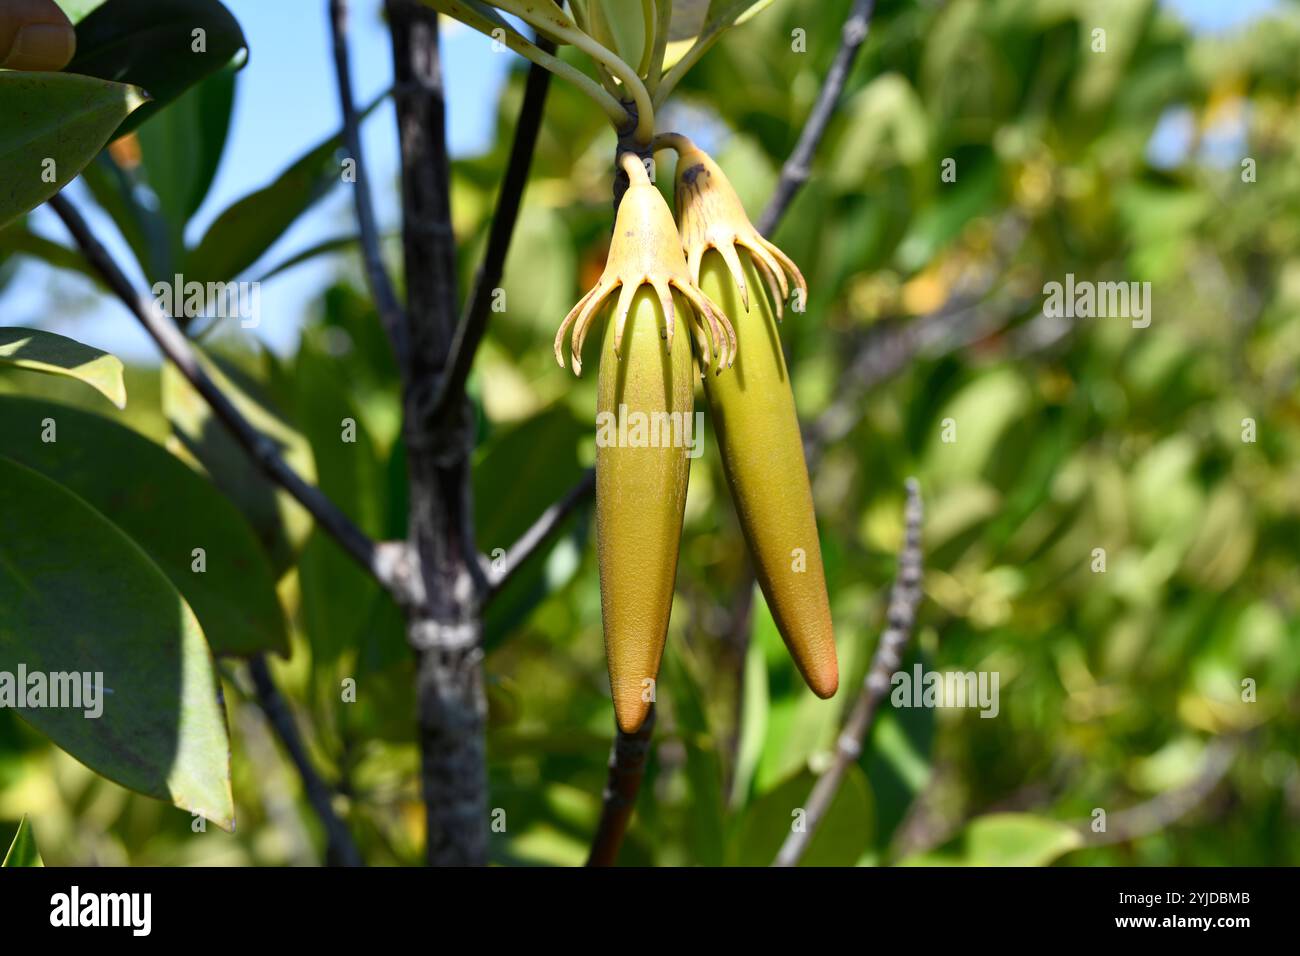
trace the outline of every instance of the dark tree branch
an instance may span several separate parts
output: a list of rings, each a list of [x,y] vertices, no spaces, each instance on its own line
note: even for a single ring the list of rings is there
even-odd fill
[[[379,235],[367,170],[363,156],[359,124],[350,76],[350,60],[347,35],[348,25],[347,0],[329,0],[330,19],[337,84],[343,119],[343,139],[348,153],[355,165],[354,201],[360,234],[362,255],[368,284],[382,323],[386,329],[400,368],[405,368],[407,326],[390,277],[383,264]]]
[[[759,231],[766,236],[771,234],[788,208],[794,196],[810,177],[813,158],[834,112],[859,50],[868,34],[876,0],[856,0],[842,27],[841,44],[827,73],[817,99],[792,153],[784,164],[775,191],[758,223]]]
[[[616,862],[621,845],[633,812],[648,758],[655,719],[655,709],[652,704],[640,729],[631,735],[618,730],[611,752],[607,782],[603,794],[602,811],[587,863],[591,867],[613,866]]]
[[[451,358],[434,407],[440,410],[446,402],[458,400],[462,395],[478,349],[488,326],[492,298],[501,281],[505,261],[517,219],[540,129],[551,73],[534,63],[528,72],[523,99],[507,166],[500,190],[483,261],[477,274],[451,347]],[[554,41],[539,35],[536,42],[538,47],[548,53],[555,52]]]
[[[569,515],[593,493],[595,486],[595,469],[588,469],[581,480],[559,500],[546,509],[507,551],[498,563],[491,564],[487,573],[490,589],[486,598],[489,602],[502,590],[512,576],[529,558],[550,541]]]
[[[861,692],[838,740],[831,766],[816,782],[806,803],[803,829],[789,833],[773,865],[780,867],[796,866],[809,845],[819,824],[830,808],[848,767],[859,758],[865,745],[879,704],[889,691],[892,675],[900,666],[904,649],[912,633],[922,595],[922,562],[921,529],[923,515],[919,484],[914,477],[906,482],[905,539],[898,561],[898,572],[892,588],[887,613],[887,627],[880,640]]]
[[[408,640],[417,655],[417,693],[422,787],[427,823],[426,860],[432,865],[484,865],[487,861],[488,814],[485,730],[487,709],[483,683],[481,597],[486,588],[473,533],[470,459],[474,438],[474,411],[462,395],[434,412],[434,402],[448,357],[456,323],[455,245],[450,216],[449,163],[445,138],[445,108],[436,12],[414,0],[385,0],[393,45],[396,100],[402,163],[403,231],[410,350],[405,375],[403,436],[407,447],[410,494],[409,539],[419,572],[420,592],[408,615]]]
[[[49,200],[50,205],[63,221],[88,261],[104,279],[105,283],[136,317],[161,350],[209,405],[216,416],[272,482],[283,488],[311,513],[319,526],[329,534],[365,569],[389,589],[397,587],[395,564],[386,550],[374,542],[359,528],[319,489],[306,483],[283,459],[275,442],[257,430],[242,414],[203,368],[189,342],[154,300],[137,293],[129,279],[95,237],[89,226],[67,198],[60,194]]]
[[[362,866],[362,858],[346,824],[334,811],[332,789],[318,773],[308,753],[288,704],[275,684],[264,657],[259,655],[249,660],[249,668],[258,703],[302,779],[306,797],[325,830],[327,841],[326,861],[328,865],[343,866]]]

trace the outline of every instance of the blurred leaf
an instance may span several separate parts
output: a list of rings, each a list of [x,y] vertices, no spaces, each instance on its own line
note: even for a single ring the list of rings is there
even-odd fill
[[[734,866],[770,866],[794,826],[806,826],[806,803],[817,778],[812,772],[802,771],[756,800],[744,813],[727,847],[727,864]],[[857,765],[849,765],[829,809],[821,820],[800,861],[800,866],[853,866],[872,844],[873,828],[872,794],[866,778]]]
[[[929,783],[931,776],[931,755],[936,734],[936,712],[933,707],[895,708],[882,706],[875,719],[868,744],[857,764],[865,772],[874,796],[876,831],[874,835],[877,848],[884,851],[915,800]]]
[[[0,170],[4,170],[4,184],[0,191],[0,228],[39,205],[71,182],[102,148],[118,125],[146,102],[143,91],[132,85],[60,73],[0,71],[0,117],[5,118],[0,128]]]
[[[37,847],[32,827],[25,814],[21,820],[8,850],[0,867],[43,867],[44,864]]]
[[[76,272],[98,284],[102,282],[100,276],[79,252],[32,232],[23,221],[16,221],[0,230],[0,262],[6,254],[26,255],[38,260],[53,268]]]
[[[955,837],[941,848],[907,858],[899,865],[1006,866],[1046,866],[1083,844],[1082,837],[1076,829],[1060,822],[1026,814],[1006,813],[975,818]]]
[[[129,245],[147,279],[153,282],[161,279],[171,282],[175,273],[175,258],[177,250],[173,247],[168,225],[158,208],[153,207],[138,166],[130,169],[123,168],[114,158],[110,150],[104,150],[82,172],[82,179],[99,205],[110,217]]]
[[[302,410],[301,425],[311,445],[321,490],[366,532],[376,537],[382,533],[385,513],[386,474],[365,428],[349,401],[347,391],[339,385],[346,380],[347,363],[326,357],[312,344],[310,335],[301,346],[294,371],[298,392],[296,406]],[[331,662],[347,649],[361,646],[363,628],[381,591],[378,584],[328,535],[318,530],[309,539],[299,564],[304,626],[313,650],[313,661]]]
[[[255,531],[277,576],[289,567],[311,533],[312,521],[307,512],[288,493],[275,488],[212,412],[208,404],[170,363],[162,367],[162,407],[180,442],[211,477],[212,481],[238,506]],[[315,462],[308,441],[288,423],[255,382],[226,365],[221,367],[205,357],[200,357],[203,367],[249,422],[273,442],[291,467],[308,483],[316,482]]]
[[[557,403],[520,425],[487,440],[474,467],[475,511],[478,546],[492,561],[499,557],[548,507],[563,496],[583,476],[577,453],[579,440],[589,433],[586,427],[575,419],[566,403]],[[545,556],[555,547],[541,549],[513,575],[506,589],[490,604],[485,621],[485,644],[490,650],[549,594],[564,581],[547,581]]]
[[[247,44],[237,21],[218,0],[108,0],[76,24],[77,51],[66,72],[130,83],[147,91],[152,101],[118,127],[117,136],[134,130],[205,77],[246,56]]]
[[[1030,407],[1029,391],[1020,375],[1011,368],[987,372],[969,383],[942,409],[934,422],[926,453],[927,468],[932,474],[932,482],[939,487],[950,487],[963,479],[978,477],[988,464],[1000,438],[1013,423],[1024,418]],[[945,422],[948,418],[952,420],[954,439],[945,442]]]
[[[339,252],[351,248],[359,243],[360,237],[355,234],[326,239],[289,256],[268,269],[254,281],[265,282],[278,275],[314,258]]]
[[[228,134],[235,90],[237,69],[227,66],[193,86],[142,128],[138,134],[145,178],[156,195],[162,212],[172,229],[172,246],[179,252],[183,242],[183,228],[199,208],[207,195],[217,171]]]
[[[684,651],[677,643],[669,641],[664,653],[659,690],[667,688],[672,701],[672,715],[686,752],[685,773],[691,798],[685,824],[693,861],[696,865],[717,866],[723,864],[725,802],[722,790],[722,774],[716,739],[709,728],[702,692],[691,670]]]
[[[194,614],[162,572],[114,525],[67,489],[11,460],[0,457],[0,519],[6,532],[0,544],[0,669],[15,674],[24,668],[30,693],[35,673],[42,673],[51,695],[56,675],[73,667],[102,681],[102,714],[86,719],[96,708],[26,707],[19,712],[23,718],[93,770],[129,788],[201,814],[229,831],[234,825],[229,763],[230,753],[220,688],[209,649]]]
[[[190,603],[215,654],[247,655],[273,650],[287,657],[289,649],[285,617],[277,597],[271,569],[254,534],[236,508],[215,487],[156,444],[117,422],[62,405],[22,398],[0,397],[0,449],[4,454],[67,487],[105,515],[111,515],[116,525],[147,553]],[[42,441],[42,424],[47,418],[55,422],[57,441]],[[193,549],[204,549],[205,571],[195,572]]]
[[[340,134],[334,134],[309,150],[279,175],[275,181],[235,202],[220,214],[197,244],[185,257],[186,280],[209,281],[229,281],[255,263],[295,222],[336,184],[342,181],[342,167],[335,157],[342,145]],[[362,111],[359,118],[363,119],[384,100],[386,92]]]
[[[35,329],[0,327],[0,367],[7,365],[28,370],[64,376],[81,381],[98,391],[120,409],[126,406],[126,392],[123,377],[123,364],[117,357],[63,336]]]
[[[706,33],[715,33],[725,29],[730,25],[739,25],[769,5],[773,0],[675,0],[669,30],[670,41],[666,50],[663,68],[665,72],[682,59],[700,35]]]
[[[743,694],[739,719],[741,727],[729,805],[733,807],[743,806],[747,801],[754,776],[764,751],[769,703],[767,671],[763,649],[758,642],[751,640],[747,645],[745,661]]]

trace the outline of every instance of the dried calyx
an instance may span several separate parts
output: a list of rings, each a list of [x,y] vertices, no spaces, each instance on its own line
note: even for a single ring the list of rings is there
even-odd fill
[[[575,374],[581,374],[583,344],[591,325],[604,304],[616,290],[620,290],[613,316],[615,353],[621,355],[623,335],[635,295],[644,284],[652,287],[663,309],[668,351],[673,348],[676,314],[673,293],[674,288],[688,301],[687,319],[696,340],[702,367],[720,372],[734,361],[735,332],[721,309],[700,291],[688,268],[671,210],[651,181],[641,160],[633,153],[624,153],[618,162],[631,181],[619,207],[605,269],[598,283],[572,309],[557,332],[554,347],[558,363],[564,368],[563,344],[572,329],[570,354]]]
[[[692,280],[698,284],[703,257],[709,249],[716,249],[721,255],[737,285],[746,312],[750,307],[750,294],[738,250],[748,250],[757,269],[764,279],[771,293],[778,319],[783,318],[785,301],[789,298],[792,284],[799,294],[794,310],[802,312],[807,299],[807,285],[799,267],[774,244],[761,235],[749,219],[737,194],[716,162],[687,138],[678,134],[663,134],[654,139],[655,148],[670,148],[678,153],[675,198],[682,242]]]

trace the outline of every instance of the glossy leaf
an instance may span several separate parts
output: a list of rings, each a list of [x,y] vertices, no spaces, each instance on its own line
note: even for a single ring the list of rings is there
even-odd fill
[[[216,0],[108,0],[77,23],[77,51],[66,72],[130,83],[147,90],[153,101],[117,129],[117,136],[135,129],[204,78],[246,57],[247,43],[236,19]]]
[[[117,422],[63,405],[21,398],[0,397],[0,452],[69,488],[108,517],[147,553],[190,603],[215,654],[244,655],[273,651],[288,655],[287,625],[276,594],[274,575],[257,539],[238,509],[213,485],[156,444]],[[42,441],[45,420],[54,421],[57,441]],[[202,548],[203,571],[195,571],[195,548]]]
[[[7,365],[27,370],[64,376],[81,381],[97,390],[119,408],[126,407],[126,395],[122,362],[115,356],[60,335],[36,329],[0,327],[0,367]]]
[[[1077,829],[1066,824],[1028,814],[1007,813],[979,817],[970,822],[957,836],[939,849],[907,858],[901,865],[1013,866],[1046,866],[1082,844],[1082,837]]]
[[[109,520],[67,489],[8,458],[0,458],[0,522],[6,533],[0,543],[0,668],[17,676],[22,666],[33,688],[32,674],[91,674],[91,685],[103,688],[95,704],[83,697],[80,707],[29,706],[17,711],[24,719],[93,770],[122,785],[202,815],[228,830],[234,825],[229,763],[230,750],[220,685],[209,649],[194,613],[159,568]]]
[[[0,196],[0,228],[39,205],[66,186],[99,152],[120,123],[145,103],[145,93],[133,85],[62,73],[0,71]]]

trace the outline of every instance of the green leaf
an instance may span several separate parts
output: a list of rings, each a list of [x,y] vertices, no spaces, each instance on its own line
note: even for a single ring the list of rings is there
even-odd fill
[[[286,492],[276,489],[214,416],[209,405],[170,363],[162,368],[162,407],[178,438],[196,462],[205,469],[215,484],[237,505],[252,526],[278,576],[291,565],[313,529],[310,515]],[[308,483],[316,482],[315,460],[306,439],[288,423],[254,380],[230,367],[201,356],[201,364],[243,415],[277,446],[289,465]]]
[[[1076,829],[1064,823],[1027,814],[1006,813],[983,816],[973,820],[952,840],[941,848],[907,858],[899,865],[1008,866],[1046,866],[1082,844],[1082,837]]]
[[[17,221],[0,230],[0,255],[13,254],[29,256],[57,269],[76,272],[97,283],[103,282],[99,275],[79,252],[32,232],[23,221]]]
[[[875,844],[882,853],[888,848],[894,832],[931,778],[931,755],[935,734],[936,709],[932,708],[897,708],[882,706],[878,712],[867,747],[857,762],[871,783],[875,807],[876,833]]]
[[[752,866],[767,866],[771,864],[793,827],[805,820],[807,800],[817,779],[811,772],[803,771],[787,780],[752,804],[745,812],[728,843],[727,865]],[[818,825],[800,862],[801,866],[853,866],[871,845],[874,827],[871,790],[864,775],[856,765],[850,764],[828,811]]]
[[[356,233],[323,240],[287,257],[268,269],[258,277],[257,282],[264,282],[314,258],[342,251],[360,243],[360,237]]]
[[[116,133],[122,135],[135,129],[204,78],[246,57],[247,43],[236,19],[216,0],[108,0],[76,24],[77,51],[66,72],[130,83],[147,90],[153,102],[121,124]]]
[[[21,819],[13,839],[0,867],[43,867],[44,865],[36,844],[32,827],[25,814]]]
[[[275,578],[257,539],[238,509],[215,487],[158,445],[117,422],[60,404],[17,397],[0,397],[0,452],[62,484],[106,515],[153,559],[192,606],[216,655],[247,655],[269,651],[289,654],[286,620],[275,590]],[[57,441],[42,441],[45,420],[54,421]],[[194,571],[194,548],[203,548],[204,571]]]
[[[161,279],[169,281],[174,277],[174,253],[169,236],[168,224],[157,208],[148,206],[138,197],[144,186],[139,167],[126,169],[119,165],[109,151],[104,151],[82,171],[82,179],[99,205],[107,212],[133,252],[141,269],[151,282]]]
[[[171,228],[173,247],[178,258],[183,244],[183,228],[198,209],[207,195],[217,171],[228,134],[235,90],[237,69],[228,66],[202,81],[182,95],[151,122],[141,128],[139,134],[144,176],[158,198],[162,213]]]
[[[145,92],[132,85],[61,73],[0,71],[0,228],[47,200],[65,186],[97,155],[119,124],[145,103]]]
[[[751,640],[747,645],[742,699],[740,740],[737,751],[730,801],[732,808],[743,806],[748,800],[750,789],[764,749],[770,703],[768,688],[768,678],[763,650],[759,643]]]
[[[186,258],[185,273],[187,278],[199,281],[229,281],[255,263],[298,219],[341,180],[341,167],[336,157],[342,143],[340,134],[335,134],[312,148],[279,175],[275,181],[237,201],[221,213]],[[387,94],[383,94],[361,113],[362,119],[380,104]]]
[[[125,408],[126,396],[122,362],[115,356],[65,337],[41,330],[0,327],[0,366],[8,365],[33,371],[64,376],[79,380],[97,390],[119,408]]]
[[[694,863],[707,866],[722,866],[724,853],[724,801],[721,764],[716,738],[711,731],[705,709],[703,692],[693,674],[687,651],[679,642],[670,641],[664,652],[659,691],[666,689],[671,701],[671,713],[685,750],[685,775],[690,792],[690,809],[686,816],[686,831]]]
[[[310,441],[322,491],[372,537],[383,534],[387,472],[360,417],[342,383],[347,381],[347,364],[324,354],[308,337],[304,338],[295,368],[302,429]],[[384,594],[372,577],[355,563],[332,539],[318,530],[309,539],[299,565],[304,628],[313,648],[313,661],[333,661],[347,649],[361,646],[376,601]]]
[[[558,402],[523,423],[489,439],[474,467],[476,529],[479,548],[492,559],[499,556],[551,505],[576,484],[583,474],[578,458],[578,444],[590,430],[574,417],[567,404]],[[554,552],[554,545],[541,549],[513,575],[508,585],[489,607],[485,620],[485,643],[490,649],[521,623],[548,594],[567,581],[567,576],[548,581],[545,555]]]
[[[16,675],[23,667],[31,687],[31,674],[88,673],[102,690],[94,707],[25,707],[17,713],[92,770],[126,787],[201,814],[229,831],[234,825],[229,763],[230,752],[220,685],[201,627],[186,602],[148,556],[111,522],[72,492],[18,463],[0,457],[0,524],[6,531],[0,542],[0,669]]]
[[[96,9],[104,4],[107,0],[54,0],[73,24],[78,23]]]
[[[669,43],[665,52],[663,68],[666,72],[681,59],[701,35],[715,34],[746,21],[770,4],[773,0],[675,0],[669,30]]]

